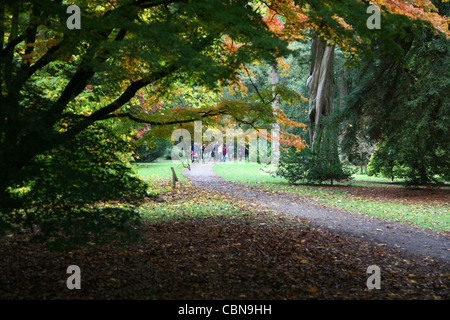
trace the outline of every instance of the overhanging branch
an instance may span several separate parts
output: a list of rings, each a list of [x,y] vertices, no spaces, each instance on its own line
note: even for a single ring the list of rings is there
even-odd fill
[[[127,118],[135,122],[157,126],[171,125],[176,124],[189,123],[200,120],[206,118],[222,115],[226,115],[227,114],[226,110],[217,110],[213,109],[205,112],[199,112],[199,115],[200,116],[186,119],[180,119],[165,121],[158,121],[146,119],[141,118],[137,116],[127,112],[121,113],[117,113],[109,114],[99,120],[104,120],[114,118]]]

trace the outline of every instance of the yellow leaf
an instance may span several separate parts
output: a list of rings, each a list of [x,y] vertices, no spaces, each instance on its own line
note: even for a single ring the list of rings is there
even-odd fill
[[[302,259],[299,257],[296,258],[300,260],[300,263],[305,264],[309,263],[309,261],[305,259]]]
[[[305,290],[309,292],[312,293],[316,293],[317,292],[317,288],[314,286],[313,286],[308,289]]]

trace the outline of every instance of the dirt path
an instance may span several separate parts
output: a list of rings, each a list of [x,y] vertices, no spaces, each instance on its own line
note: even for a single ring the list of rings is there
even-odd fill
[[[294,215],[307,220],[310,225],[318,225],[348,236],[355,237],[365,241],[376,243],[380,246],[385,246],[399,251],[408,255],[418,255],[440,260],[444,262],[450,262],[450,236],[409,227],[396,223],[322,206],[304,198],[299,195],[294,195],[276,191],[271,191],[245,186],[238,183],[227,181],[215,174],[212,168],[213,164],[195,164],[191,166],[191,170],[185,169],[182,174],[195,185],[213,192],[218,192],[228,194],[232,197],[238,198],[258,204],[285,214]]]

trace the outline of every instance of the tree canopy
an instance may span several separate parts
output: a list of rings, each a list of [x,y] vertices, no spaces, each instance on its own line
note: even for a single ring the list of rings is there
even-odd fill
[[[438,181],[437,177],[448,179],[450,164],[447,154],[450,146],[448,137],[449,91],[449,60],[448,56],[449,40],[445,36],[435,34],[426,28],[414,29],[407,37],[397,41],[405,48],[405,54],[401,62],[396,60],[391,55],[381,52],[379,42],[371,43],[373,55],[362,62],[360,69],[353,73],[355,84],[352,88],[341,116],[345,124],[343,146],[348,155],[353,155],[358,152],[360,141],[369,141],[377,146],[370,164],[371,174],[382,174],[391,178],[405,178],[409,184],[425,184]],[[441,4],[439,7],[441,14],[448,12],[450,6]]]

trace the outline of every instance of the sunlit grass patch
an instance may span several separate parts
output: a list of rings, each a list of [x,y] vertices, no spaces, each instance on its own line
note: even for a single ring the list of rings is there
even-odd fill
[[[250,185],[262,188],[297,194],[323,204],[351,212],[370,216],[404,224],[420,228],[428,229],[437,232],[450,232],[450,214],[448,204],[440,204],[436,203],[428,204],[405,204],[392,202],[379,199],[356,197],[336,188],[325,186],[315,186],[293,185],[270,183],[254,183]]]
[[[445,231],[450,233],[450,212],[447,204],[440,204],[436,203],[430,204],[405,204],[352,196],[344,192],[337,192],[333,190],[325,191],[320,197],[319,202],[352,212],[358,213],[386,220],[403,223],[404,224],[439,232]]]
[[[153,222],[178,220],[194,218],[217,217],[224,217],[241,216],[252,213],[249,211],[243,211],[229,203],[217,200],[203,201],[198,201],[183,200],[170,203],[151,203],[141,207],[141,213],[146,220]]]
[[[229,181],[244,183],[263,182],[270,182],[274,183],[281,182],[287,182],[287,180],[283,178],[279,177],[274,177],[274,172],[276,168],[274,165],[265,165],[261,164],[244,162],[231,161],[217,164],[213,167],[214,172],[218,175]]]
[[[149,163],[138,163],[133,165],[138,176],[145,180],[155,180],[168,179],[172,179],[172,174],[171,167],[173,167],[177,176],[180,181],[184,181],[186,179],[182,176],[181,172],[184,168],[182,164],[173,162],[169,160],[170,161],[164,161]]]
[[[322,204],[352,212],[401,223],[412,226],[431,230],[437,232],[450,232],[450,215],[448,203],[416,203],[418,204],[396,202],[383,199],[376,199],[368,197],[358,197],[345,192],[343,188],[335,188],[339,185],[351,185],[347,183],[335,184],[334,188],[327,185],[293,185],[289,184],[283,179],[275,177],[264,172],[275,169],[268,166],[252,163],[253,164],[230,163],[226,164],[219,164],[214,167],[214,171],[220,176],[229,181],[235,181],[249,186],[292,193],[302,196]],[[383,181],[380,177],[370,183],[360,182],[356,183],[352,182],[352,186],[376,187],[387,186],[376,182]],[[357,178],[364,178],[362,174]],[[389,182],[385,178],[384,181]]]
[[[178,186],[187,182],[185,178],[181,173],[184,167],[181,163],[175,163],[171,161],[159,161],[161,162],[147,163],[138,163],[133,165],[136,173],[142,180],[146,181],[149,185],[149,195],[155,195],[172,190],[172,172],[171,167],[173,167],[175,171],[178,181],[176,184]]]

